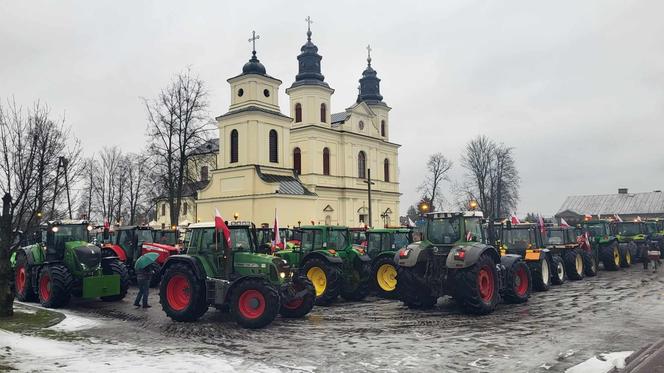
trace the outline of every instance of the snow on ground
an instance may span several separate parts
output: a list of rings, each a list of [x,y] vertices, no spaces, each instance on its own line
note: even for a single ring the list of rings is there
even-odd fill
[[[613,368],[624,368],[625,364],[625,359],[633,353],[633,351],[623,351],[621,352],[617,352],[602,354],[591,358],[580,364],[566,370],[565,373],[606,373],[611,372]]]
[[[47,329],[62,331],[76,331],[93,328],[99,325],[98,321],[87,318],[82,317],[67,313],[65,313],[65,318],[59,323]]]
[[[162,348],[158,351],[126,343],[116,344],[104,344],[91,341],[83,342],[67,342],[17,334],[0,330],[0,344],[5,351],[9,351],[8,359],[13,367],[22,372],[54,372],[83,373],[122,372],[141,371],[141,373],[160,373],[167,371],[183,373],[190,372],[262,372],[274,372],[278,371],[261,364],[249,363],[240,358],[228,358],[216,356],[210,353],[194,353]]]

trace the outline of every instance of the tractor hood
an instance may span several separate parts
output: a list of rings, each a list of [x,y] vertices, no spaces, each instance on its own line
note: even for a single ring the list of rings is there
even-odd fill
[[[88,243],[84,241],[73,241],[65,243],[65,248],[73,254],[77,262],[81,264],[83,268],[81,268],[85,271],[96,268],[100,265],[101,261],[101,248],[95,245]]]

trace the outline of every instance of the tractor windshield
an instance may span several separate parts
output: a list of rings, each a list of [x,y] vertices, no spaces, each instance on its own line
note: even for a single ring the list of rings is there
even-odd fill
[[[311,251],[323,248],[322,247],[322,236],[320,231],[313,229],[305,229],[301,231],[301,248],[306,251]]]
[[[155,242],[158,243],[162,244],[173,245],[177,244],[178,237],[175,231],[162,232],[156,231],[155,232]]]
[[[619,235],[626,236],[632,236],[636,235],[640,233],[640,228],[638,223],[634,222],[626,222],[622,223],[618,223],[617,228],[617,232]]]
[[[461,217],[456,217],[436,219],[431,220],[427,226],[427,236],[428,240],[435,244],[452,244],[460,240],[461,222]]]
[[[582,225],[584,226],[584,230],[588,232],[590,236],[602,236],[609,235],[608,226],[605,224],[595,224],[590,223]]]
[[[565,244],[567,240],[566,241],[565,235],[566,237],[566,232],[562,230],[558,230],[548,229],[546,232],[546,244],[551,245],[558,245]]]
[[[664,220],[658,220],[656,223],[658,231],[664,231]]]
[[[528,245],[533,243],[531,238],[530,229],[511,229],[503,229],[503,241],[507,244],[509,248],[520,249],[524,249],[528,247]]]
[[[136,233],[137,239],[139,246],[143,243],[149,242],[147,243],[149,243],[153,242],[153,238],[152,231],[147,229],[137,229]]]
[[[254,251],[252,239],[250,230],[247,226],[247,228],[234,228],[230,229],[231,235],[231,244],[235,251]]]
[[[409,233],[405,232],[398,232],[394,234],[394,248],[396,249],[400,249],[406,247],[411,241]]]
[[[87,225],[60,225],[53,228],[55,244],[76,241],[88,241],[88,232]]]
[[[331,229],[329,232],[327,247],[331,249],[343,250],[345,248],[349,245],[348,232],[347,230]]]
[[[657,232],[656,222],[649,222],[647,223],[645,223],[646,233],[649,234],[653,234]]]

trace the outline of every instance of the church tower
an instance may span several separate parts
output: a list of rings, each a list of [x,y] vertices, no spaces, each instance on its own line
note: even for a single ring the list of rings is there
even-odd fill
[[[293,127],[308,125],[325,125],[329,126],[331,120],[330,105],[331,96],[334,91],[324,80],[324,76],[321,72],[321,61],[322,57],[318,53],[318,47],[311,40],[312,33],[310,27],[313,22],[310,17],[307,17],[308,28],[307,35],[307,41],[301,48],[301,53],[297,56],[299,68],[295,81],[290,88],[286,89],[286,93],[290,96],[290,108],[291,116],[294,120]]]
[[[265,66],[257,58],[255,47],[255,41],[260,37],[253,32],[253,36],[249,41],[253,43],[252,58],[243,66],[241,74],[227,80],[231,89],[231,103],[228,112],[216,118],[219,128],[220,150],[217,163],[220,168],[250,165],[261,165],[282,168],[292,168],[292,163],[287,149],[290,141],[290,132],[291,118],[281,113],[278,102],[278,91],[282,81],[267,75]]]
[[[360,84],[358,96],[356,103],[365,102],[377,116],[375,125],[378,130],[379,136],[387,142],[389,138],[389,127],[388,114],[391,109],[383,100],[383,97],[380,93],[380,80],[377,76],[377,72],[371,65],[372,60],[371,55],[371,47],[367,46],[368,55],[367,56],[367,66],[363,72],[359,82]]]

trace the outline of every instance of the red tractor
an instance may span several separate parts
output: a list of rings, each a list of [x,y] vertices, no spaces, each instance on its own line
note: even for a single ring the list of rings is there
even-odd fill
[[[126,226],[124,227],[118,227],[115,231],[114,240],[110,243],[103,246],[103,256],[115,256],[125,263],[129,271],[131,280],[135,281],[136,277],[134,270],[134,262],[142,255],[151,252],[157,253],[159,256],[154,264],[160,268],[171,255],[178,255],[181,251],[174,246],[154,242],[154,236],[151,228],[143,226]],[[160,283],[161,278],[158,271],[152,278],[151,286],[155,286]]]

